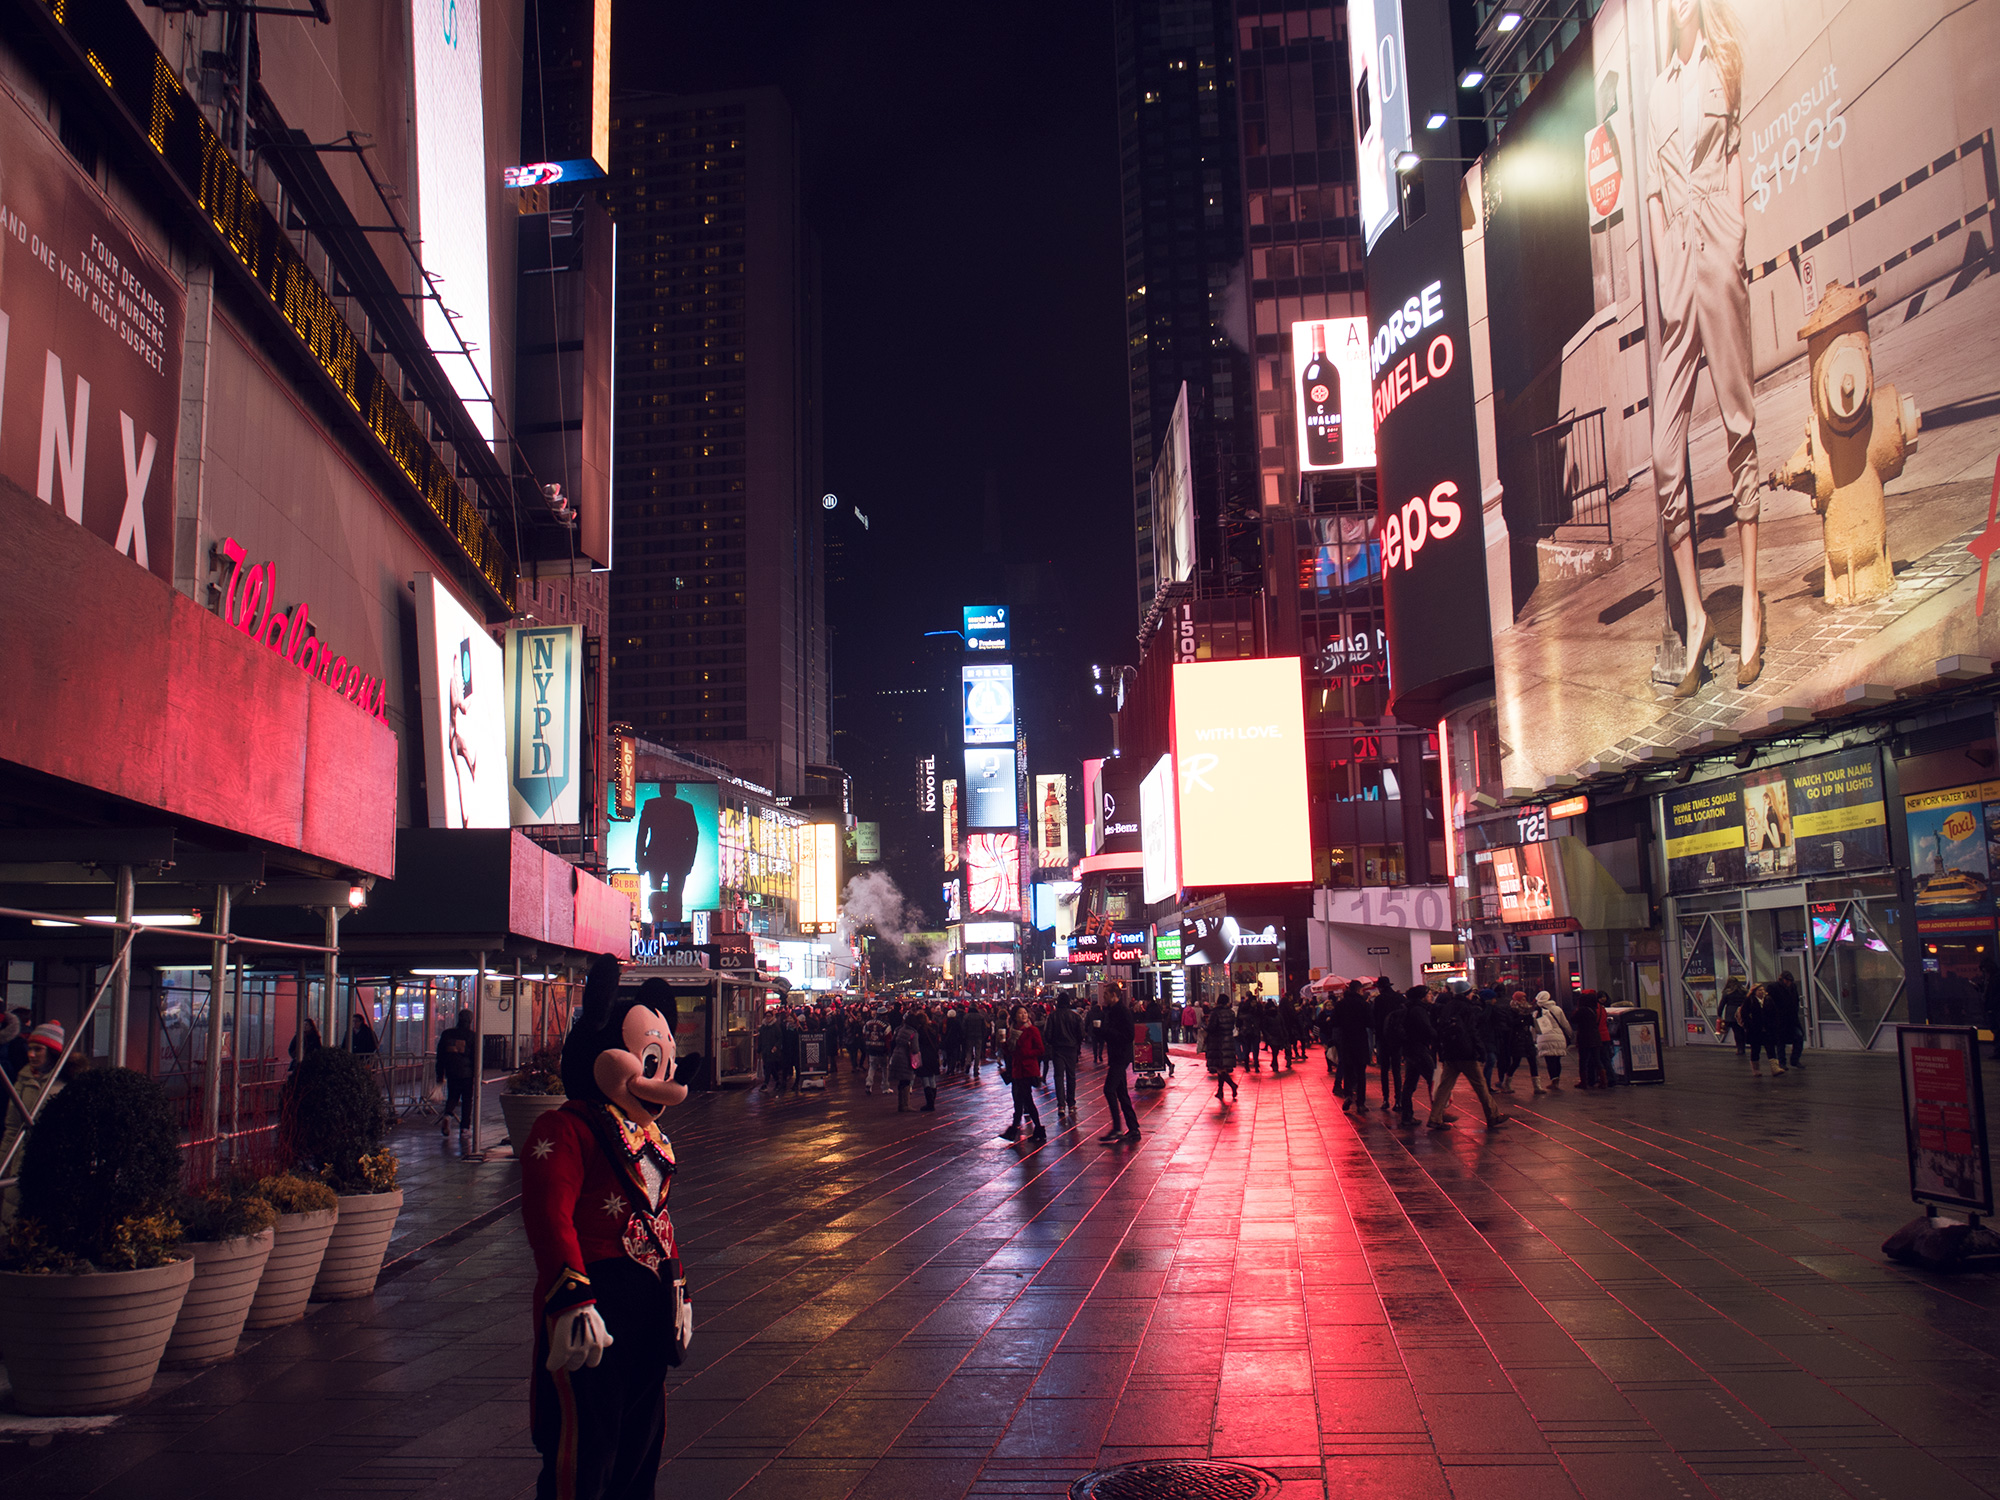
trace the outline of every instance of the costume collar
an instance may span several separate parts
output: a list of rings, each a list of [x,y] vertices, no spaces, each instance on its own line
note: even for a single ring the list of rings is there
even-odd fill
[[[647,1146],[651,1146],[662,1161],[671,1166],[675,1160],[669,1140],[654,1121],[637,1122],[625,1115],[616,1104],[607,1102],[605,1107],[616,1128],[619,1140],[629,1163],[636,1163]]]

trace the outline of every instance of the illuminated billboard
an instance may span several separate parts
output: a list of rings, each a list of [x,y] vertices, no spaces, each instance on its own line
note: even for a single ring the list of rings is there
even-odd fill
[[[585,665],[582,625],[509,628],[505,650],[505,727],[508,754],[510,818],[514,826],[579,823],[581,806],[583,725],[582,682]]]
[[[962,723],[964,742],[969,745],[1012,745],[1016,737],[1013,667],[1007,664],[968,664],[961,668]]]
[[[1769,880],[1788,880],[1882,867],[1889,863],[1888,820],[1878,756],[1874,747],[1860,747],[1675,789],[1662,797],[1669,890],[1676,893]],[[1911,823],[1911,867],[1920,877],[1927,872],[1916,823]],[[1927,793],[1905,801],[1936,806]]]
[[[1358,144],[1358,186],[1361,224],[1369,252],[1400,210],[1398,158],[1413,145],[1409,93],[1405,75],[1402,0],[1356,0],[1346,10],[1354,104],[1354,139]]]
[[[1542,842],[1516,846],[1507,846],[1479,852],[1479,862],[1489,864],[1496,891],[1499,917],[1504,924],[1551,924],[1566,916],[1561,863],[1554,843]]]
[[[185,294],[173,276],[112,210],[104,194],[57,141],[48,125],[0,90],[0,195],[5,201],[5,232],[0,234],[0,284],[7,300],[0,316],[0,475],[164,581],[175,578],[175,479],[178,459]],[[277,616],[269,596],[250,628]],[[303,645],[303,628],[291,646],[295,662]]]
[[[1071,863],[1068,827],[1067,776],[1059,775],[1037,775],[1034,780],[1033,822],[1038,863],[1041,868],[1065,868]]]
[[[959,811],[959,783],[955,778],[942,781],[940,802],[943,824],[944,868],[948,871],[957,869],[959,862],[959,842],[961,823]]]
[[[414,0],[411,7],[418,184],[418,225],[423,269],[434,293],[422,303],[425,337],[477,427],[490,443],[495,431],[490,395],[492,338],[488,238],[488,188],[492,179],[486,155],[480,0]]]
[[[1168,899],[1179,892],[1179,850],[1174,781],[1174,756],[1165,754],[1141,782],[1140,792],[1143,898],[1148,905]]]
[[[1301,472],[1372,469],[1376,463],[1368,325],[1366,317],[1340,317],[1292,324],[1295,425],[1298,436],[1298,459]]]
[[[966,944],[1012,944],[1017,938],[1017,924],[1011,921],[966,922],[963,931],[963,939]]]
[[[1185,581],[1192,574],[1195,563],[1195,537],[1192,470],[1187,385],[1183,382],[1152,474],[1151,498],[1156,586]]]
[[[1312,866],[1308,813],[1301,663],[1297,656],[1174,664],[1173,672],[1172,740],[1178,776],[1181,884],[1192,887],[1310,882]]]
[[[607,864],[611,870],[637,872],[641,886],[634,906],[642,923],[686,921],[691,913],[720,907],[720,820],[717,788],[713,784],[641,782],[634,788],[638,814],[634,821],[611,823],[606,848]]]
[[[1091,783],[1091,845],[1089,852],[1093,854],[1128,854],[1141,852],[1141,834],[1139,814],[1139,769],[1135,763],[1119,757],[1085,763],[1087,776],[1096,768]]]
[[[423,715],[428,810],[431,826],[457,828],[507,828],[510,822],[506,745],[503,653],[478,619],[468,612],[432,574],[415,574],[417,630]]]
[[[815,933],[831,932],[837,930],[839,914],[841,829],[832,824],[808,824],[800,829],[800,875],[798,891],[799,931]]]
[[[965,751],[966,776],[961,795],[964,807],[964,822],[967,829],[1017,829],[1019,824],[1015,753],[1013,749],[969,748]]]
[[[1002,652],[1009,650],[1010,633],[1007,608],[1003,606],[964,606],[962,611],[965,648],[973,652],[991,651]]]
[[[1839,709],[1851,684],[1903,688],[1930,682],[1940,657],[2000,655],[1989,559],[2000,411],[1989,398],[2000,357],[2000,279],[1971,269],[1991,262],[2000,88],[1965,61],[2000,56],[2000,8],[1979,4],[1919,13],[1889,0],[1854,0],[1834,8],[1805,0],[1705,0],[1699,5],[1605,5],[1524,102],[1482,164],[1481,221],[1465,245],[1485,283],[1514,289],[1489,307],[1495,472],[1485,475],[1511,592],[1493,608],[1503,782],[1528,785],[1603,760],[1780,708]],[[1697,96],[1706,130],[1690,142],[1681,120]]]
[[[972,833],[966,837],[964,854],[967,888],[966,911],[969,916],[1001,915],[1016,916],[1021,912],[1020,841],[1017,833],[1002,833]]]

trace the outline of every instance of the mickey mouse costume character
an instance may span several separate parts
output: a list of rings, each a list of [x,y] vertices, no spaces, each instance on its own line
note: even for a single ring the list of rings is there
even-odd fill
[[[619,961],[605,954],[591,966],[580,1013],[564,1043],[561,1071],[568,1103],[539,1117],[522,1150],[522,1217],[536,1265],[536,1338],[530,1409],[532,1438],[544,1461],[536,1489],[539,1500],[651,1500],[665,1434],[665,1373],[678,1364],[693,1332],[667,1200],[675,1164],[672,1148],[655,1121],[663,1108],[684,1101],[688,1089],[674,1081],[673,995],[662,979],[648,980],[633,999],[618,999]]]

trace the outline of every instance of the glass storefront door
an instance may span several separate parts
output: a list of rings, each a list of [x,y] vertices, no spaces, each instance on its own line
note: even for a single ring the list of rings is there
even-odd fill
[[[1670,1008],[1681,1024],[1677,1029],[1683,1043],[1720,1042],[1716,1023],[1720,996],[1732,979],[1765,984],[1788,971],[1799,985],[1809,1046],[1861,1051],[1882,1044],[1885,1027],[1907,1019],[1908,1009],[1902,937],[1902,909],[1893,876],[1719,892],[1678,900],[1670,926],[1675,951],[1665,966],[1678,994]]]
[[[1893,881],[1814,885],[1808,910],[1811,926],[1812,989],[1818,1046],[1867,1050],[1875,1045],[1884,1025],[1907,1020],[1907,994],[1902,949],[1901,912]]]
[[[1744,918],[1739,895],[1707,896],[1680,901],[1677,917],[1679,947],[1680,1033],[1684,1041],[1716,1043],[1720,1038],[1717,1022],[1721,994],[1731,979],[1746,979],[1750,971],[1745,955]]]

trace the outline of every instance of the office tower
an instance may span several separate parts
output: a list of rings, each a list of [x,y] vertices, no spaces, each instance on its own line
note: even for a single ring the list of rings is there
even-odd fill
[[[1335,10],[1266,0],[1237,0],[1237,71],[1240,96],[1250,303],[1256,365],[1257,436],[1260,495],[1265,506],[1292,506],[1301,499],[1299,452],[1293,393],[1300,371],[1294,368],[1291,334],[1294,323],[1366,313],[1346,40],[1335,36]],[[1339,475],[1338,484],[1352,491],[1353,476]]]
[[[620,440],[613,474],[620,549],[612,590],[612,715],[650,740],[702,755],[783,796],[803,790],[807,765],[830,761],[820,504],[822,490],[814,258],[800,215],[798,124],[778,91],[761,89],[701,96],[621,95],[614,100],[610,200],[619,225],[617,407]]]
[[[1256,520],[1256,432],[1241,268],[1245,252],[1243,183],[1234,56],[1237,23],[1226,0],[1171,5],[1163,0],[1120,0],[1115,15],[1126,255],[1125,278],[1139,615],[1145,616],[1160,587],[1154,557],[1153,474],[1183,382],[1188,390],[1196,567],[1208,585],[1257,587],[1260,582]]]

